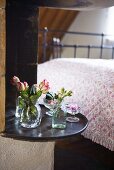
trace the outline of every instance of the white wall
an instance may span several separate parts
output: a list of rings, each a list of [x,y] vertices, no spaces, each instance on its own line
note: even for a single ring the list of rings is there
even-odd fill
[[[108,8],[104,8],[106,9],[102,9],[90,11],[83,11],[79,12],[78,16],[76,18],[70,27],[68,31],[75,31],[84,32],[101,33],[107,33],[108,14]],[[91,45],[100,45],[101,41],[101,38],[97,37],[96,40],[94,37],[88,36],[90,37],[84,36],[79,36],[81,35],[75,36],[70,34],[66,34],[68,35],[65,35],[62,41],[63,43],[68,44],[74,44]],[[74,52],[73,48],[64,48],[62,55],[62,56],[67,57],[73,57]],[[77,57],[86,57],[88,52],[87,50],[84,50],[80,48],[81,49],[77,50]],[[96,49],[91,51],[91,58],[98,58],[100,51],[101,50]],[[107,59],[107,55],[108,54],[110,58],[112,50],[108,50],[108,51],[106,54],[106,50],[104,50],[103,55],[104,59],[106,57]]]

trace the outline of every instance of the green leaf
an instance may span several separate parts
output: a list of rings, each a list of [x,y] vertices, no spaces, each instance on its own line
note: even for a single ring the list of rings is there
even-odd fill
[[[29,96],[27,91],[23,91],[21,92],[20,93],[21,97],[24,99],[28,98]]]
[[[46,99],[49,100],[53,100],[54,98],[53,94],[49,92],[46,94]]]
[[[29,97],[31,98],[30,99],[31,103],[35,104],[38,99],[37,95],[33,95]]]
[[[42,91],[38,91],[36,95],[37,95],[38,99],[42,94]]]
[[[25,103],[22,97],[19,102],[19,106],[20,108],[24,108],[25,107]]]

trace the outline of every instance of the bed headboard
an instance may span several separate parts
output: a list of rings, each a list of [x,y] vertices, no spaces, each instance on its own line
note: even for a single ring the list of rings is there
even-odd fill
[[[114,42],[112,45],[111,43],[108,39],[110,38],[107,38],[113,35],[109,35],[102,33],[98,33],[80,32],[71,31],[55,30],[50,30],[46,28],[45,28],[41,30],[39,30],[41,39],[40,38],[39,44],[39,48],[42,49],[41,60],[42,58],[41,62],[44,62],[51,59],[56,58],[67,57],[82,58],[98,58],[103,59],[101,58],[110,59],[114,59]],[[60,40],[61,35],[67,35],[71,37],[72,39],[72,36],[75,37],[76,41],[72,43],[66,42],[62,39]],[[70,51],[70,56],[67,56],[68,52],[65,53],[66,48],[67,50],[69,49],[73,51],[71,53]]]

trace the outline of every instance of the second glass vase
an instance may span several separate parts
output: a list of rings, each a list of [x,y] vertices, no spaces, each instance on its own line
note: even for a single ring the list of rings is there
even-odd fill
[[[66,127],[66,119],[67,113],[62,110],[61,107],[58,106],[57,108],[53,110],[52,121],[52,128],[63,129],[67,128]]]

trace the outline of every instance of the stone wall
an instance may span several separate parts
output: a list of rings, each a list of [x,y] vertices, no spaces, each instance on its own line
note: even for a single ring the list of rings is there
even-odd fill
[[[5,43],[6,45],[5,40],[5,0],[0,0],[0,131],[3,131],[5,126],[5,58],[6,54],[5,53],[6,50]]]
[[[54,142],[33,142],[17,140],[6,138],[0,136],[0,170],[54,170]]]

